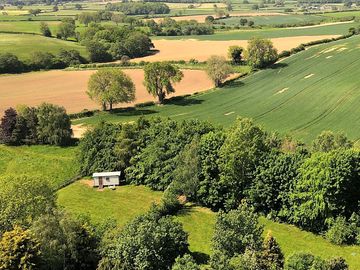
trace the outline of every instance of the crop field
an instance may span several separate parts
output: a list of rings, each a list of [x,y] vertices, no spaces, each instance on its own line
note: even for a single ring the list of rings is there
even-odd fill
[[[74,162],[76,148],[72,147],[65,148],[46,146],[29,146],[9,147],[0,145],[0,175],[4,176],[7,175],[26,175],[39,177],[49,182],[51,186],[55,189],[62,185],[66,181],[76,176],[77,174],[77,167],[76,162]]]
[[[15,75],[0,76],[0,115],[6,108],[20,104],[25,104],[31,106],[37,105],[45,101],[63,106],[70,112],[78,112],[84,109],[98,109],[99,105],[90,100],[86,93],[88,80],[90,76],[96,70],[74,71],[67,71],[55,70],[57,71],[37,72]],[[212,83],[203,70],[184,70],[184,78],[180,83],[175,85],[176,93],[172,95],[183,95],[206,90],[212,87]],[[143,84],[143,71],[140,69],[123,70],[131,77],[135,84],[136,88],[136,101],[132,104],[119,104],[120,107],[133,105],[137,103],[156,100],[146,90]]]
[[[165,38],[169,40],[189,39],[206,40],[247,40],[253,37],[270,38],[290,37],[301,36],[309,36],[332,35],[342,35],[347,34],[350,28],[359,26],[360,23],[352,22],[340,22],[336,23],[332,23],[315,26],[300,27],[292,28],[277,28],[265,29],[243,30],[219,31],[212,35],[189,36],[183,37],[179,36],[171,37],[157,37],[157,39],[163,39]]]
[[[317,24],[327,19],[323,16],[313,15],[289,15],[283,16],[285,15],[262,16],[254,16],[250,17],[245,14],[243,16],[239,15],[235,16],[231,16],[231,17],[218,20],[219,23],[224,23],[227,25],[239,25],[241,18],[253,21],[255,24],[255,26],[268,26],[284,24],[299,24],[310,23]]]
[[[71,49],[78,50],[82,55],[86,57],[87,55],[85,47],[81,46],[77,43],[68,41],[65,41],[53,38],[47,38],[42,36],[29,34],[0,34],[0,51],[12,53],[16,55],[22,59],[27,59],[32,52],[38,51],[54,53],[58,53],[62,49],[70,50]]]
[[[360,67],[360,60],[358,56],[360,52],[360,37],[356,36],[348,39],[310,48],[283,61],[272,68],[258,72],[245,78],[236,81],[224,88],[198,94],[184,100],[183,103],[189,106],[179,106],[175,103],[160,107],[155,106],[134,110],[132,114],[119,112],[114,114],[102,114],[76,122],[91,124],[104,120],[115,121],[128,121],[133,120],[141,114],[170,116],[175,119],[196,118],[207,120],[229,126],[237,116],[251,117],[269,129],[289,134],[308,142],[323,130],[344,131],[351,139],[359,139],[360,130],[359,121],[360,109],[359,105],[360,97],[359,87],[360,81],[358,71]]]
[[[110,190],[100,191],[91,187],[80,181],[58,191],[58,204],[74,214],[85,214],[89,216],[93,222],[97,223],[103,221],[107,218],[112,218],[116,220],[120,226],[123,225],[137,215],[143,213],[148,210],[152,202],[158,201],[161,196],[161,192],[155,192],[143,186],[120,186],[114,191]],[[350,270],[357,270],[360,266],[360,247],[352,246],[346,246],[342,247],[331,244],[320,236],[317,236],[311,233],[302,231],[294,226],[277,223],[261,217],[260,221],[264,226],[264,232],[265,234],[270,230],[279,243],[286,257],[295,252],[303,251],[312,253],[323,258],[327,258],[335,256],[341,256],[346,259],[350,266]],[[201,207],[188,205],[175,216],[183,225],[185,231],[189,233],[189,238],[190,250],[199,256],[203,257],[211,255],[211,242],[216,214],[208,209]]]
[[[185,60],[196,59],[200,61],[205,61],[212,55],[221,55],[227,57],[228,46],[237,45],[247,48],[248,40],[196,40],[191,39],[175,40],[170,40],[164,39],[162,40],[154,40],[153,43],[159,52],[152,55],[134,60],[139,62],[144,60],[149,62],[158,61],[181,60]],[[280,38],[275,38],[271,39],[275,47],[280,52],[285,50],[289,50],[300,45],[300,44],[323,39],[337,37],[337,35],[322,35],[318,36],[299,36]]]

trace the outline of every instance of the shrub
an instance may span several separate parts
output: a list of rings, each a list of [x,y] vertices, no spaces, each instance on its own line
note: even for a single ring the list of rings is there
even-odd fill
[[[331,222],[331,224],[328,230],[325,235],[328,240],[333,243],[338,245],[349,244],[354,244],[356,241],[357,231],[357,227],[347,221],[345,217],[340,216]]]
[[[0,53],[0,73],[19,73],[23,71],[24,69],[24,64],[20,61],[16,55],[9,53]]]

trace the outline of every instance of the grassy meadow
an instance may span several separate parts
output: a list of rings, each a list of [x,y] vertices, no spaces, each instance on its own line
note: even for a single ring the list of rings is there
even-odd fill
[[[228,126],[239,116],[251,117],[267,129],[289,134],[308,142],[323,130],[343,131],[352,139],[359,139],[360,127],[355,124],[359,122],[360,108],[358,104],[360,99],[358,71],[360,67],[360,60],[358,56],[360,52],[360,35],[348,39],[309,48],[305,51],[292,56],[271,68],[257,72],[242,79],[238,79],[225,87],[204,92],[193,96],[175,100],[164,106],[151,106],[116,112],[111,114],[107,113],[101,113],[92,117],[75,121],[75,123],[94,124],[104,120],[115,122],[130,121],[140,116],[164,116],[179,119],[197,118]]]
[[[61,40],[53,38],[49,38],[37,35],[27,34],[4,34],[0,33],[0,51],[12,53],[16,55],[22,59],[27,59],[32,52],[38,51],[54,53],[58,53],[62,49],[70,50],[71,49],[78,50],[83,56],[87,56],[86,49],[82,46],[75,42]]]
[[[158,201],[161,196],[161,192],[155,192],[143,186],[119,186],[115,191],[111,190],[99,191],[81,182],[76,182],[64,188],[58,192],[58,204],[74,214],[87,214],[95,222],[105,221],[108,217],[116,219],[119,225],[123,225],[137,215],[145,212],[154,201]],[[350,270],[355,270],[360,269],[360,246],[338,246],[331,244],[323,238],[308,232],[304,232],[292,225],[282,224],[268,220],[262,217],[259,222],[264,226],[264,235],[270,230],[279,243],[286,257],[295,252],[303,251],[312,253],[325,259],[330,257],[341,256],[346,259],[350,266]],[[211,240],[215,222],[216,214],[209,209],[197,206],[187,205],[178,214],[175,218],[182,223],[185,231],[189,233],[190,250],[199,258],[207,258],[211,253]]]
[[[76,148],[72,147],[63,148],[51,146],[27,146],[11,147],[0,145],[0,175],[26,175],[40,177],[48,181],[53,188],[56,189],[68,180],[76,176],[77,174],[77,166],[75,160],[75,154]]]

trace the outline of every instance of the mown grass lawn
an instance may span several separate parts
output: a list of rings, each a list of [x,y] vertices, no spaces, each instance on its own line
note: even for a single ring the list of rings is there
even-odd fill
[[[87,56],[86,48],[82,46],[75,42],[61,40],[54,38],[47,38],[39,35],[25,34],[6,34],[0,33],[0,51],[5,53],[6,52],[12,53],[16,55],[22,59],[28,59],[31,53],[38,51],[44,52],[57,53],[62,49],[68,50],[72,49],[77,50],[84,56]]]
[[[96,223],[111,218],[117,220],[118,224],[122,226],[136,216],[146,212],[150,207],[152,203],[160,200],[162,193],[152,191],[148,188],[143,186],[120,186],[114,191],[110,190],[100,191],[81,182],[77,182],[58,191],[58,204],[74,214],[86,214]],[[344,247],[333,245],[323,238],[308,232],[303,231],[291,225],[276,223],[261,216],[260,223],[264,225],[264,236],[270,230],[279,243],[285,255],[288,256],[295,252],[303,251],[312,253],[325,259],[336,256],[341,256],[345,258],[349,264],[351,270],[356,270],[360,269],[360,246],[344,246]],[[189,233],[190,250],[195,256],[201,260],[208,258],[211,253],[211,241],[217,214],[206,208],[192,205],[187,205],[178,214],[175,219],[182,223],[185,231]]]
[[[116,188],[116,190],[105,189],[101,192],[97,188],[93,188],[80,181],[78,181],[62,189],[58,193],[58,205],[76,215],[84,214],[89,216],[94,223],[99,223],[108,219],[115,219],[120,226],[124,225],[129,221],[139,215],[147,212],[153,203],[159,201],[162,195],[162,192],[155,192],[144,186],[120,186]]]
[[[0,145],[0,176],[11,175],[26,175],[40,178],[47,182],[55,189],[62,185],[63,183],[77,175],[77,164],[75,160],[76,151],[76,147],[69,147],[65,148],[50,146],[26,146],[12,147]]]
[[[359,71],[360,67],[360,45],[360,35],[348,39],[314,47],[290,57],[273,67],[238,80],[220,89],[212,90],[171,102],[163,106],[153,106],[137,108],[130,110],[122,110],[112,113],[101,113],[89,118],[85,118],[73,122],[93,125],[103,120],[114,122],[132,121],[141,116],[149,117],[154,116],[160,116],[169,117],[176,120],[195,118],[208,121],[225,126],[231,125],[238,116],[252,118],[267,129],[291,135],[308,143],[324,130],[342,131],[350,138],[356,140],[360,138],[360,93],[359,89],[360,81]]]

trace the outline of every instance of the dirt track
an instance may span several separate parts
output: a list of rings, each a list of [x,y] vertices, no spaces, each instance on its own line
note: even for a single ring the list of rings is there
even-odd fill
[[[196,59],[200,61],[205,61],[210,55],[221,55],[226,56],[228,47],[232,45],[238,45],[246,48],[247,44],[247,40],[214,41],[202,41],[190,39],[186,39],[182,40],[153,40],[156,49],[159,50],[159,53],[142,58],[137,59],[134,61],[151,61],[149,62],[168,60],[189,60],[192,58]],[[301,36],[295,37],[275,38],[271,39],[278,50],[280,52],[284,50],[289,50],[296,47],[302,43],[329,38],[337,37],[337,35],[324,35],[320,36]]]
[[[78,71],[67,71],[55,70],[57,71],[38,72],[16,75],[0,76],[0,115],[8,107],[14,107],[19,104],[24,104],[32,106],[38,105],[44,101],[64,106],[68,112],[78,112],[84,109],[96,109],[100,107],[97,104],[91,101],[86,94],[87,84],[90,75],[94,73],[94,70]],[[208,78],[204,71],[196,70],[184,70],[184,77],[182,81],[175,85],[176,95],[183,95],[206,90],[212,88],[212,83]],[[136,86],[136,99],[135,103],[138,103],[155,100],[146,90],[143,84],[143,71],[138,69],[133,69],[129,70],[124,70],[132,79]],[[119,104],[119,107],[124,106],[128,106],[131,104]]]

